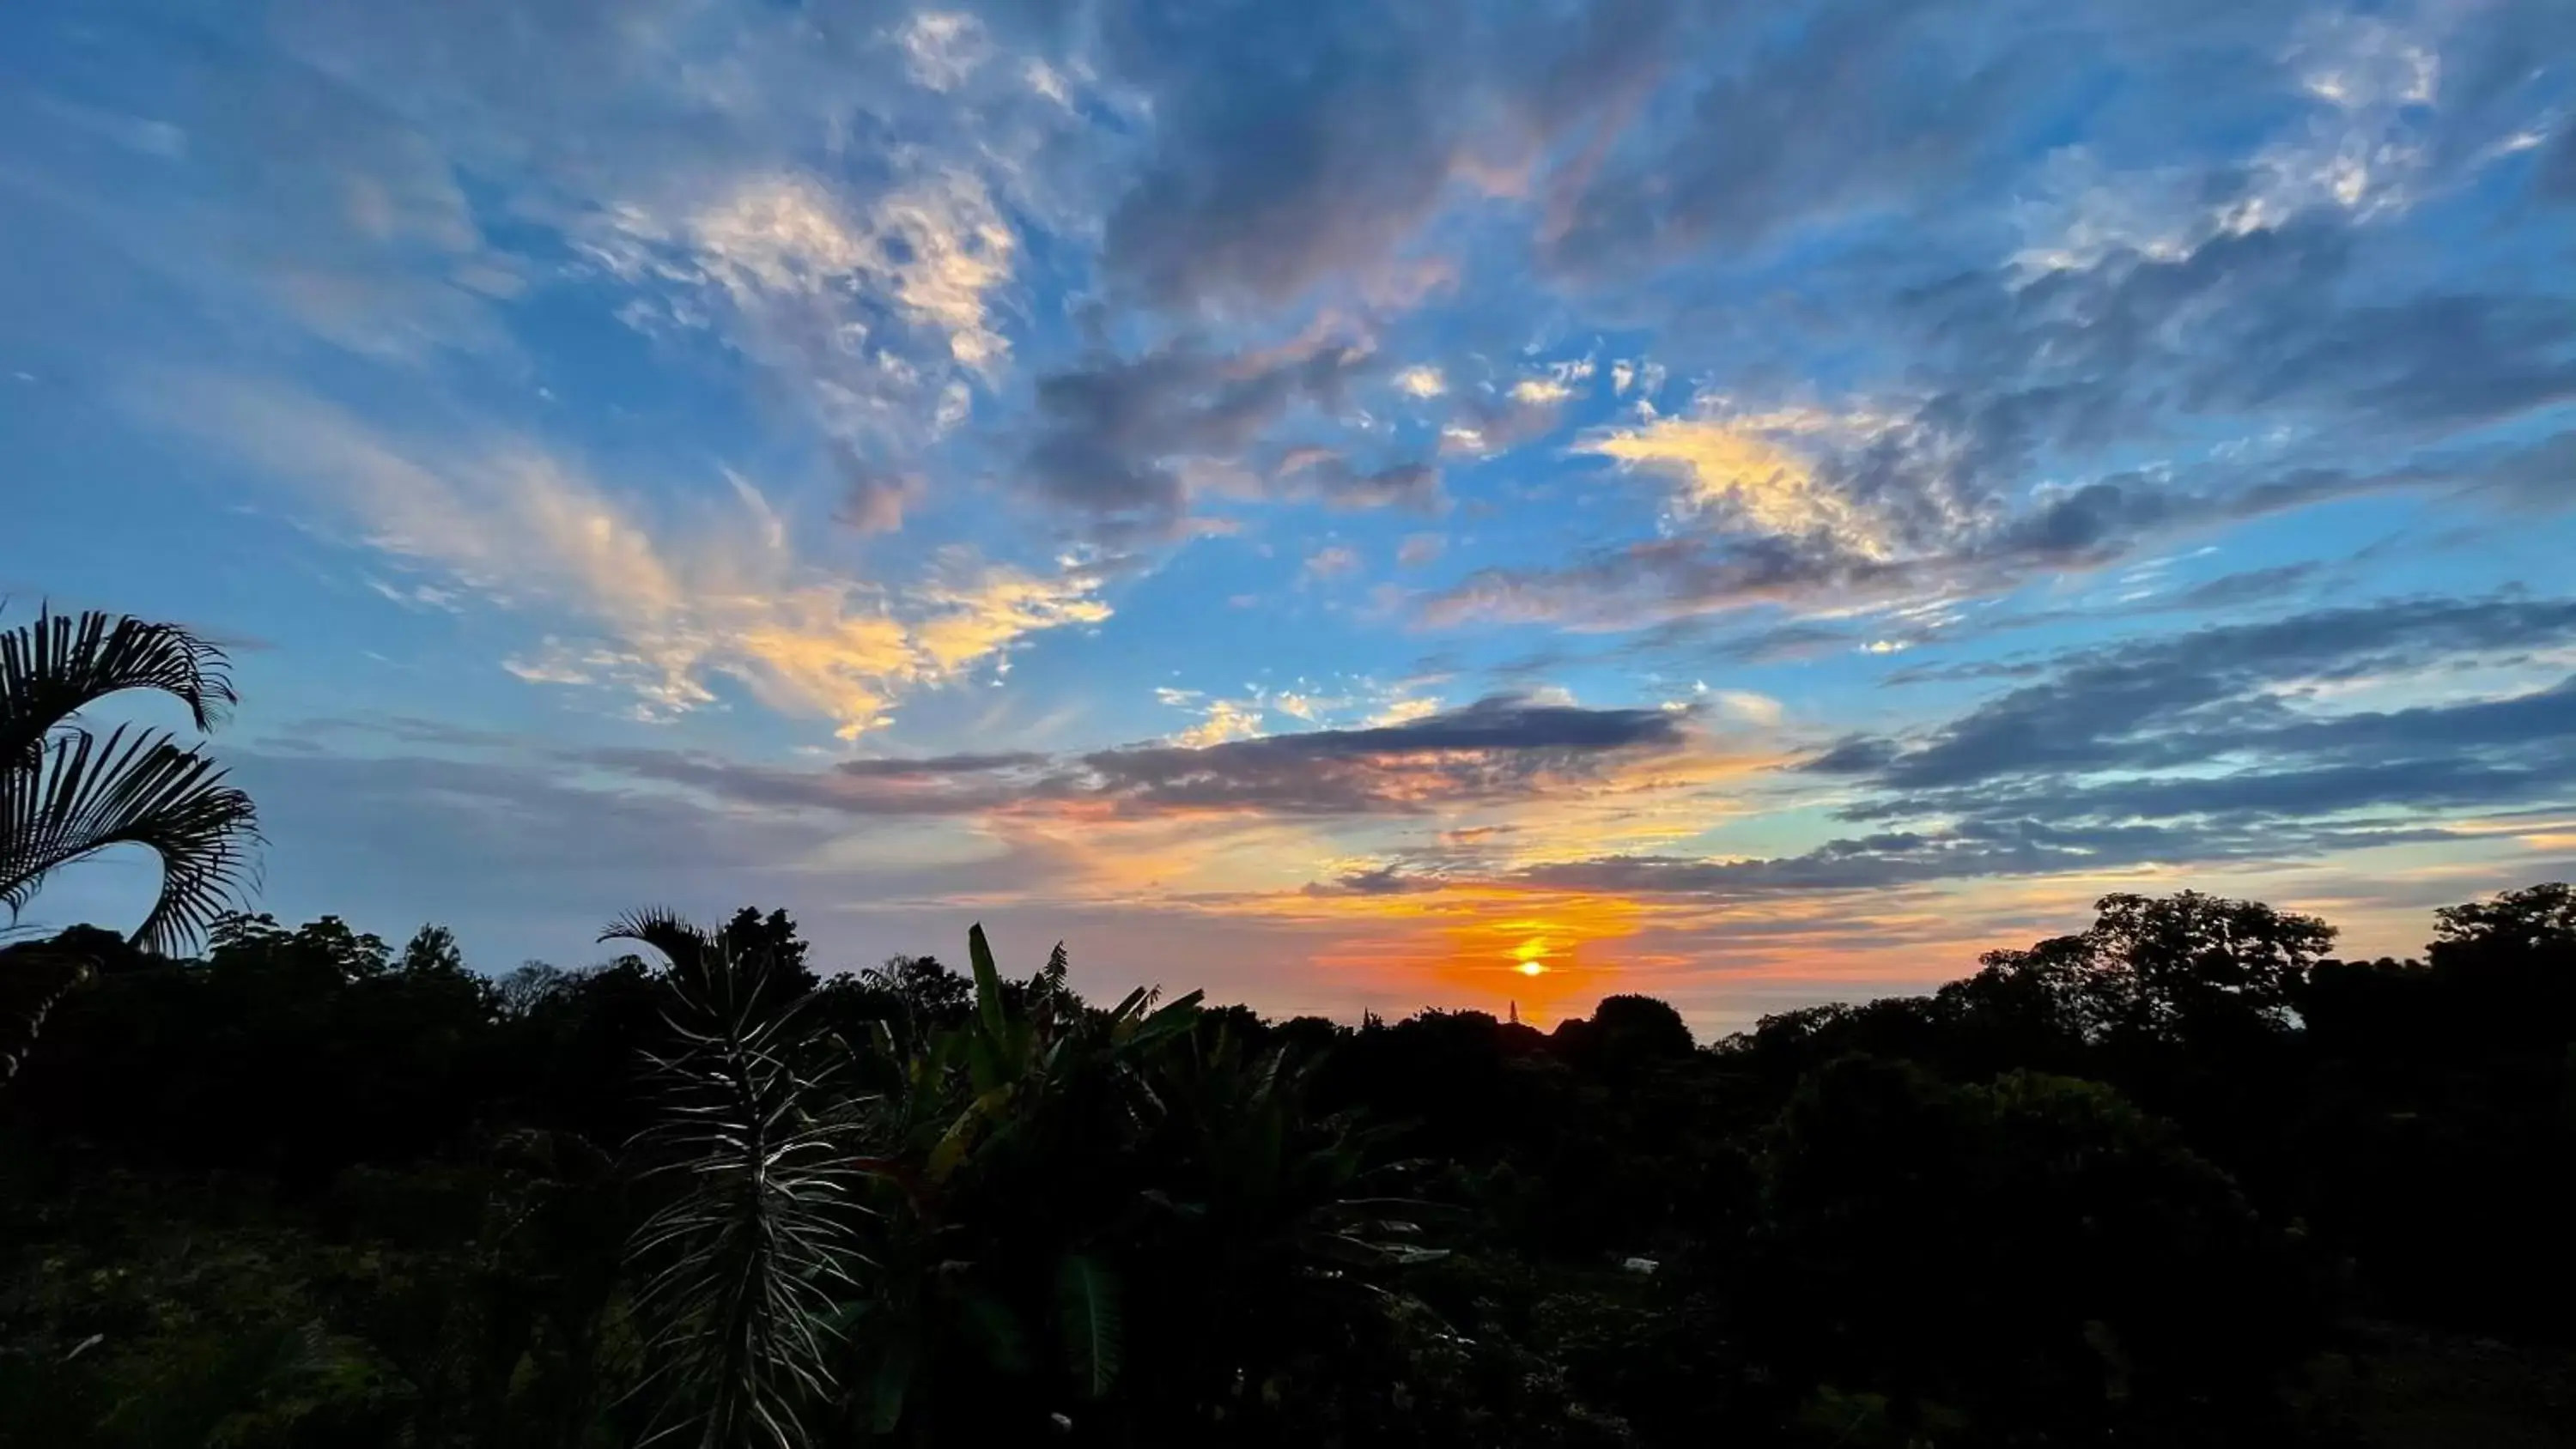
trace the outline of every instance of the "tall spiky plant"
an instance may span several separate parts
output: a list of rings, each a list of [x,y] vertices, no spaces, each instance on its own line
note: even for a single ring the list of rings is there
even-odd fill
[[[614,922],[600,938],[643,942],[671,959],[673,1048],[655,1056],[666,1116],[637,1146],[658,1159],[653,1171],[681,1179],[676,1196],[639,1228],[631,1252],[649,1274],[637,1302],[650,1328],[651,1387],[666,1406],[658,1437],[687,1435],[704,1449],[798,1449],[809,1440],[800,1415],[829,1401],[834,1385],[830,1362],[840,1298],[858,1264],[846,1105],[829,1097],[824,1072],[811,1067],[798,1006],[766,990],[766,962],[731,958],[713,937],[667,911],[647,911]]]
[[[183,701],[199,731],[211,731],[235,699],[222,650],[178,626],[92,611],[69,617],[43,609],[33,622],[0,634],[0,898],[12,926],[53,871],[118,845],[141,846],[158,856],[164,874],[158,897],[131,939],[148,950],[173,951],[193,942],[248,884],[257,837],[254,807],[214,761],[162,730],[122,725],[101,737],[78,723],[79,712],[112,695],[137,688],[161,691]],[[0,956],[0,992],[23,998],[0,1014],[0,1081],[13,1069],[48,1009],[89,974],[89,964],[24,944]]]

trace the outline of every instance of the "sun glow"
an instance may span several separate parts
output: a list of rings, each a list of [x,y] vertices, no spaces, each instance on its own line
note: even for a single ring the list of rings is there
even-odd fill
[[[1516,964],[1515,969],[1522,975],[1535,977],[1548,971],[1546,960],[1552,953],[1551,941],[1545,936],[1533,936],[1521,942],[1511,953]]]

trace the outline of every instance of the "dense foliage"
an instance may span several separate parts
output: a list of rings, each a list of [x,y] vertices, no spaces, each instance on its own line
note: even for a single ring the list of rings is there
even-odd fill
[[[1005,973],[977,931],[961,973],[925,956],[823,978],[786,915],[746,910],[713,932],[649,913],[611,931],[636,951],[589,970],[477,974],[435,926],[397,950],[340,922],[223,917],[202,958],[172,959],[87,928],[0,955],[0,973],[73,954],[95,975],[57,1002],[0,1115],[0,1445],[629,1446],[664,1430],[695,1444],[1894,1445],[2559,1444],[2576,1422],[2566,1365],[2576,1258],[2576,891],[2545,885],[2441,912],[2424,961],[2335,961],[2323,922],[2203,895],[2107,898],[2088,932],[2002,952],[1934,995],[1795,1011],[1703,1048],[1663,1002],[1622,995],[1548,1033],[1464,1011],[1349,1027],[1137,994],[1105,1007],[1073,993],[1062,949],[1031,974]]]

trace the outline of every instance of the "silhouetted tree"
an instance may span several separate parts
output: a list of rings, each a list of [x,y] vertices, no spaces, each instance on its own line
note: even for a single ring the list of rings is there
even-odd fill
[[[2267,905],[2185,892],[2159,899],[2121,893],[2100,899],[2096,923],[2082,934],[2046,940],[2028,949],[1991,951],[1981,958],[1990,991],[1999,995],[2006,986],[2026,989],[2035,1009],[2045,1011],[2059,1030],[2090,1040],[2123,1035],[2181,1042],[2199,1033],[2255,1025],[2276,1030],[2288,1027],[2305,972],[2330,948],[2335,930],[2318,919],[2275,910]]]
[[[1651,996],[1627,994],[1606,996],[1597,1005],[1590,1019],[1606,1050],[1618,1056],[1648,1059],[1686,1057],[1696,1048],[1694,1037],[1678,1011],[1667,1003]]]

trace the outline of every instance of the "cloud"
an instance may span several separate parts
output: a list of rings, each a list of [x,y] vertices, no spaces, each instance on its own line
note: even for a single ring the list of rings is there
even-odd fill
[[[1273,496],[1295,500],[1311,498],[1335,508],[1360,509],[1392,507],[1425,513],[1437,511],[1446,501],[1440,469],[1424,462],[1395,463],[1369,472],[1356,469],[1345,459],[1336,455],[1296,460],[1298,466],[1281,468],[1271,489]]]
[[[906,490],[881,482],[902,476],[877,460],[909,456],[967,419],[975,390],[996,383],[1012,352],[996,312],[1013,280],[1019,240],[981,178],[968,170],[930,171],[862,201],[810,174],[782,171],[749,176],[673,215],[630,202],[605,208],[578,233],[586,255],[644,294],[626,311],[630,321],[661,330],[711,328],[745,356],[793,383],[799,403],[847,462],[853,478],[852,515],[868,529],[899,527]]]
[[[850,761],[821,771],[762,766],[686,751],[557,746],[551,755],[563,764],[685,786],[733,803],[837,813],[1128,820],[1222,816],[1305,818],[1412,816],[1478,803],[1523,801],[1608,785],[1622,769],[1689,762],[1703,749],[1688,714],[1662,709],[1593,709],[1500,695],[1444,712],[1432,701],[1408,701],[1365,726],[1262,735],[1260,700],[1203,701],[1176,691],[1166,701],[1198,709],[1203,722],[1166,742],[1051,756],[1004,752]]]
[[[1208,702],[1200,723],[1173,736],[1172,743],[1186,749],[1202,749],[1232,741],[1256,738],[1262,736],[1262,708],[1256,703],[1221,699]]]
[[[2503,595],[2480,599],[2405,599],[2108,645],[2062,655],[2024,684],[1914,737],[1848,737],[1799,767],[1853,788],[1838,812],[1844,819],[1922,823],[1883,837],[1903,844],[1780,868],[1791,879],[1812,868],[1884,872],[1891,881],[1957,874],[2085,872],[2230,861],[2285,861],[2332,853],[2466,839],[2480,815],[2556,803],[2576,785],[2576,602]]]
[[[1581,172],[1601,147],[1611,144],[1670,59],[1692,7],[1663,0],[1619,0],[1574,10],[1542,5],[1387,7],[1336,0],[1277,13],[1230,15],[1223,24],[1181,24],[1151,5],[1108,6],[1103,22],[1105,68],[1149,95],[1158,133],[1142,171],[1109,210],[1102,243],[1105,272],[1133,297],[1170,312],[1218,312],[1287,305],[1310,295],[1374,298],[1419,291],[1404,275],[1422,265],[1420,238],[1459,206],[1529,196],[1540,174],[1559,164]]]
[[[1658,64],[1677,6],[1626,2],[1571,15],[1538,8],[1395,10],[1339,1],[1285,12],[1232,15],[1221,25],[1177,24],[1148,7],[1111,7],[1104,26],[1110,66],[1153,96],[1160,135],[1143,173],[1109,213],[1103,244],[1107,273],[1152,305],[1178,311],[1249,304],[1280,305],[1332,282],[1366,291],[1383,280],[1407,244],[1457,196],[1513,191],[1549,142],[1625,101]]]
[[[1324,548],[1309,556],[1302,568],[1303,574],[1310,579],[1329,580],[1357,572],[1363,566],[1356,551],[1345,546],[1333,545]]]
[[[1679,500],[1689,509],[1716,511],[1757,532],[1776,535],[1818,535],[1838,550],[1870,558],[1885,558],[1892,550],[1881,529],[1848,499],[1820,484],[1812,467],[1773,438],[1773,434],[1802,430],[1769,426],[1762,420],[1731,421],[1674,417],[1658,419],[1640,426],[1606,428],[1579,441],[1577,451],[1664,473],[1679,483]]]
[[[1266,352],[1213,353],[1193,343],[1175,342],[1129,358],[1096,356],[1079,367],[1040,378],[1035,392],[1042,427],[1023,460],[1027,484],[1042,499],[1076,518],[1087,532],[1115,541],[1167,538],[1185,522],[1194,495],[1227,488],[1318,499],[1343,506],[1426,506],[1438,497],[1439,475],[1426,465],[1399,463],[1369,473],[1356,470],[1336,452],[1284,451],[1275,476],[1244,468],[1243,460],[1273,428],[1302,410],[1326,416],[1342,408],[1351,384],[1379,368],[1374,355],[1356,344],[1306,341]]]
[[[1508,798],[1592,777],[1604,762],[1627,754],[1677,752],[1689,743],[1683,720],[1664,710],[1595,710],[1498,695],[1465,707],[1392,724],[1232,741],[1200,749],[1146,746],[1084,755],[1079,771],[1042,796],[1117,814],[1256,812],[1295,815],[1412,814],[1480,799]]]
[[[460,355],[502,369],[516,361],[501,306],[529,284],[532,269],[485,234],[460,173],[428,133],[363,90],[245,46],[175,57],[148,15],[64,17],[37,7],[14,14],[4,121],[10,139],[0,192],[21,222],[0,245],[0,276],[13,280],[0,305],[28,333],[12,350],[23,362],[150,337],[163,349],[239,345],[272,353],[316,346],[340,366],[356,359],[408,370]],[[80,58],[97,46],[136,58],[133,65],[98,70]]]
[[[2285,231],[2229,235],[2166,261],[2126,255],[2014,289],[1983,276],[1958,284],[1972,294],[1996,285],[2003,299],[1916,298],[1957,352],[1955,386],[1914,399],[1882,399],[1831,414],[1801,407],[1745,412],[1706,402],[1696,414],[1598,430],[1577,446],[1672,479],[1680,514],[1662,537],[1604,548],[1559,565],[1484,570],[1423,601],[1427,623],[1546,621],[1587,629],[1627,629],[1765,604],[1850,607],[2005,594],[2041,574],[2105,567],[2156,541],[2334,501],[2394,493],[2451,493],[2499,507],[2565,508],[2566,434],[2521,442],[2488,431],[2576,398],[2576,303],[2457,297],[2352,309],[2328,299],[2346,241],[2310,223]],[[2313,416],[2332,463],[2237,446],[2186,461],[2052,478],[2038,469],[2190,421],[2156,416],[2136,399],[2190,399],[2190,412],[2272,408]],[[2401,461],[2345,462],[2340,450],[2379,436]]]
[[[1392,379],[1394,386],[1400,391],[1415,398],[1426,399],[1439,396],[1446,392],[1447,386],[1443,373],[1439,368],[1423,365],[1417,365],[1402,369]]]
[[[2278,862],[2325,853],[2425,843],[2450,838],[2438,828],[2402,826],[2220,832],[2159,826],[2061,827],[2034,819],[1973,822],[1950,830],[1896,831],[1839,839],[1795,856],[1731,860],[1673,856],[1612,856],[1529,867],[1503,879],[1528,889],[1640,897],[1688,897],[1707,903],[1878,892],[1900,887],[1994,878],[2064,875],[2098,877],[2100,873],[2151,864],[2243,860]]]
[[[1708,690],[1704,685],[1699,688],[1717,707],[1733,717],[1758,726],[1775,727],[1782,724],[1787,709],[1780,700],[1756,692],[1737,690]]]
[[[1609,158],[1604,166],[1560,178],[1545,255],[1559,269],[1594,279],[1651,266],[1706,243],[1739,250],[1806,222],[1866,209],[1891,210],[1963,187],[1968,177],[1994,165],[2016,114],[2047,95],[2048,44],[2009,16],[1982,17],[1976,26],[1943,26],[1950,9],[1861,0],[1817,7],[1794,28],[1763,28],[1748,15],[1708,45],[1721,60],[1715,71],[1682,82],[1694,92],[1680,123]]]
[[[2183,609],[2220,609],[2267,601],[2283,594],[2302,590],[2314,582],[2324,567],[2313,560],[2236,572],[2205,581],[2185,591],[2174,603]]]
[[[1439,889],[1441,882],[1404,873],[1398,864],[1386,865],[1345,873],[1329,884],[1311,883],[1303,888],[1305,894],[1316,896],[1339,894],[1363,896],[1382,896],[1414,893]]]
[[[447,573],[458,585],[497,602],[565,609],[601,633],[601,641],[555,645],[539,658],[513,661],[521,678],[609,683],[633,694],[642,715],[658,719],[713,703],[710,676],[733,677],[774,708],[831,719],[848,736],[879,725],[902,694],[951,679],[1042,631],[1105,621],[1097,575],[1078,569],[1040,576],[954,554],[936,558],[931,577],[900,593],[820,569],[797,557],[787,523],[745,479],[733,478],[733,509],[703,508],[677,528],[650,521],[631,502],[527,439],[499,435],[430,444],[385,435],[320,400],[258,383],[197,379],[152,389],[134,404],[158,423],[192,433],[305,488],[379,550]]]
[[[2275,865],[2343,853],[2460,842],[2486,830],[2483,817],[2563,801],[2576,780],[2576,602],[2502,595],[2483,599],[2408,599],[2108,645],[2061,655],[2035,683],[2011,690],[1918,737],[1850,736],[1807,758],[1797,770],[1851,787],[1839,815],[1889,827],[1776,858],[1639,853],[1569,857],[1513,867],[1432,853],[1405,878],[1419,887],[1569,892],[1721,902],[1851,893],[1997,877],[2075,877],[2252,863]]]
[[[2242,734],[2246,743],[2296,747],[2312,723],[2292,715],[2278,691],[2299,682],[2347,680],[2532,649],[2576,636],[2576,601],[2423,599],[2300,614],[2266,622],[2219,626],[2167,638],[2111,646],[2063,659],[2044,680],[2003,694],[1909,746],[1847,744],[1808,766],[1825,774],[1864,771],[1885,787],[1903,791],[1963,789],[2003,780],[2185,765],[2230,754],[2213,742]]]

